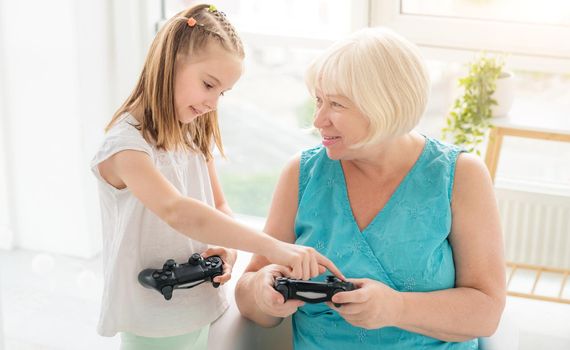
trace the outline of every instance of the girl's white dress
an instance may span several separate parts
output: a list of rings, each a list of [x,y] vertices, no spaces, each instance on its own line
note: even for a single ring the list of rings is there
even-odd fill
[[[207,166],[203,155],[191,152],[170,152],[158,150],[146,141],[134,126],[138,123],[133,116],[126,114],[105,136],[103,143],[91,163],[91,168],[98,180],[102,219],[104,286],[98,332],[102,336],[113,336],[118,332],[130,332],[141,336],[154,337],[174,336],[191,332],[213,322],[229,307],[222,287],[216,289],[209,282],[190,289],[175,290],[172,299],[167,302],[158,291],[145,288],[139,284],[137,277],[140,271],[146,268],[160,268],[167,259],[172,258],[181,263],[185,263],[192,253],[204,251],[208,248],[207,244],[191,239],[173,229],[143,205],[127,188],[120,190],[112,186],[101,177],[97,165],[118,152],[125,150],[134,150],[147,153],[163,176],[184,195],[214,206],[214,201]]]

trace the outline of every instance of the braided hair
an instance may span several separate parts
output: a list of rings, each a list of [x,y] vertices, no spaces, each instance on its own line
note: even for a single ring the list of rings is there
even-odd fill
[[[216,110],[203,114],[186,125],[177,120],[174,105],[174,81],[176,62],[204,49],[210,42],[215,42],[225,49],[241,58],[245,57],[242,41],[224,13],[207,4],[200,4],[179,12],[164,25],[157,34],[148,52],[142,72],[132,93],[114,115],[106,130],[110,129],[122,115],[141,109],[144,113],[141,123],[137,125],[146,141],[161,149],[170,150],[182,148],[198,151],[208,160],[212,158],[212,142],[214,142],[223,156],[223,149]],[[188,20],[192,18],[192,26]]]

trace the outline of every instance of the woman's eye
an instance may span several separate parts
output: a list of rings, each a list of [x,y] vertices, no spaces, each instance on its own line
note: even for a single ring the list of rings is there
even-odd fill
[[[343,108],[344,106],[336,102],[331,102],[331,106],[334,107],[336,107]]]
[[[320,105],[322,102],[321,98],[317,97],[316,98],[315,100],[317,105]]]

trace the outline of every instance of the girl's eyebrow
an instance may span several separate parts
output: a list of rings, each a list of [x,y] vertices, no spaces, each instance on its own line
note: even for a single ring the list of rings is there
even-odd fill
[[[207,73],[207,76],[212,79],[215,80],[216,84],[221,86],[222,85],[220,80],[214,76],[210,74]],[[231,87],[227,89],[225,90],[223,90],[225,91],[223,92],[228,91],[232,89]]]
[[[215,80],[218,85],[221,85],[221,83],[219,79],[214,76],[210,74],[207,74],[207,76],[214,80]]]

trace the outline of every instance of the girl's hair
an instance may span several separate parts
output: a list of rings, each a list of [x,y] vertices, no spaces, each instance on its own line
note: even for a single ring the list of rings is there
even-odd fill
[[[212,158],[212,140],[223,155],[223,149],[216,110],[211,111],[186,124],[181,123],[176,116],[174,101],[174,86],[176,61],[190,57],[210,43],[217,43],[227,50],[243,58],[244,54],[242,43],[234,28],[226,18],[225,14],[206,4],[202,4],[190,8],[179,13],[168,21],[155,37],[145,60],[144,66],[137,83],[131,94],[116,112],[105,130],[108,131],[124,113],[131,112],[136,109],[143,112],[142,122],[137,127],[147,142],[152,143],[159,149],[172,150],[182,148],[201,152],[208,161]],[[191,26],[188,21],[192,17],[196,23]]]
[[[379,28],[369,28],[358,31],[345,39],[336,43],[313,62],[306,73],[306,83],[311,94],[315,95],[316,88],[326,95],[342,95],[351,100],[370,121],[369,133],[366,138],[354,146],[358,147],[377,142],[381,140],[401,135],[410,131],[417,125],[425,109],[430,89],[428,73],[417,47],[402,37],[387,29]]]

